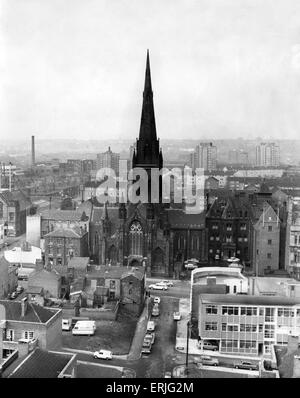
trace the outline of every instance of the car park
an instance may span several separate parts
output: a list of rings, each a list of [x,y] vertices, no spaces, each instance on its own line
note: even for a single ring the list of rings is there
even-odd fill
[[[108,350],[98,350],[100,351],[95,351],[93,355],[94,358],[99,359],[109,360],[112,359],[112,352]]]
[[[147,287],[151,290],[168,290],[168,287],[166,285],[162,284],[152,284]]]
[[[160,301],[160,297],[154,297],[153,301],[155,301],[153,302],[159,304],[161,300]]]
[[[219,360],[216,358],[209,356],[202,356],[198,358],[196,358],[194,359],[194,363],[201,364],[207,366],[218,366],[219,364]]]
[[[234,363],[234,367],[237,369],[257,370],[258,370],[258,364],[249,361],[245,361],[241,360],[242,361],[235,361]]]
[[[181,315],[180,312],[174,312],[173,315],[173,320],[178,321],[181,319]]]

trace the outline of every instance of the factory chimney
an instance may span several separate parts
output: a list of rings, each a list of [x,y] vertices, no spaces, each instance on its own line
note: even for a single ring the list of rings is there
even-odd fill
[[[36,166],[35,165],[35,138],[33,135],[31,138],[31,150],[32,160],[31,164],[32,162],[32,167]]]

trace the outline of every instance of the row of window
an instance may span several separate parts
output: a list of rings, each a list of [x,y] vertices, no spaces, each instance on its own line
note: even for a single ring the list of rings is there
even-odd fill
[[[263,324],[258,324],[260,325],[254,324],[239,324],[241,325],[235,324],[230,324],[222,323],[222,331],[231,332],[250,332],[254,333],[259,332],[263,332]]]
[[[236,315],[257,316],[257,315],[266,317],[265,321],[274,321],[275,313],[275,308],[265,308],[265,312],[263,307],[247,307],[241,306],[243,307],[233,306],[222,306],[222,315]],[[294,317],[295,313],[294,309],[290,308],[285,308],[281,307],[277,309],[277,317]],[[210,315],[214,314],[218,314],[218,305],[206,305],[205,310],[206,314]],[[297,309],[297,315],[300,315],[300,309]]]
[[[226,349],[227,348],[249,348],[247,349],[253,348],[257,348],[257,343],[256,341],[248,340],[239,340],[241,341],[235,340],[222,340],[221,343],[221,347]]]
[[[248,242],[248,238],[246,237],[238,237],[238,241],[240,242],[245,241],[243,242]],[[213,240],[220,241],[220,236],[210,236],[210,240],[213,241]],[[232,242],[232,238],[231,236],[227,236],[225,239],[227,243],[230,242]]]
[[[240,230],[246,230],[247,228],[247,227],[246,223],[242,223],[241,225],[240,223]],[[232,229],[232,224],[226,224],[226,229],[229,231],[233,230]],[[219,225],[216,223],[217,224],[213,224],[212,227],[213,230],[217,230],[219,229]]]
[[[6,339],[10,341],[14,341],[15,339],[15,334],[13,329],[8,329],[6,332]],[[34,331],[23,331],[22,336],[23,339],[33,339],[34,337]]]

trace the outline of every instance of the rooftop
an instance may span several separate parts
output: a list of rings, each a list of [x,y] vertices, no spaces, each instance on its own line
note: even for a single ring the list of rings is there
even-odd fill
[[[27,303],[27,309],[24,316],[22,316],[22,305],[21,301],[0,300],[0,305],[4,306],[6,314],[5,316],[6,320],[11,321],[19,321],[39,323],[45,323],[49,321],[58,311],[58,310],[46,308],[33,303]]]
[[[300,306],[300,298],[296,299],[286,297],[276,296],[264,296],[242,295],[237,295],[207,294],[203,294],[199,296],[199,297],[203,304],[214,304],[212,303],[221,304],[243,305],[266,306]]]
[[[57,378],[58,376],[74,356],[73,354],[66,353],[62,353],[40,350],[42,349],[37,348],[7,377],[12,378]]]
[[[72,257],[69,262],[68,264],[68,268],[82,269],[86,269],[89,263],[89,257]]]
[[[142,267],[137,268],[139,269],[133,269],[129,267],[128,268],[123,266],[93,266],[87,274],[86,276],[88,279],[101,277],[112,278],[120,279],[130,275],[130,274],[133,275],[139,279],[142,279],[145,273],[145,269]]]

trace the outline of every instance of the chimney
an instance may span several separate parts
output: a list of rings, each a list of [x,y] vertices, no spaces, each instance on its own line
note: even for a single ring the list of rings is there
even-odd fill
[[[32,136],[31,139],[31,152],[32,160],[31,164],[32,162],[32,168],[35,164],[35,136]]]
[[[26,313],[28,304],[28,300],[27,297],[24,297],[21,301],[21,316],[24,317]]]

